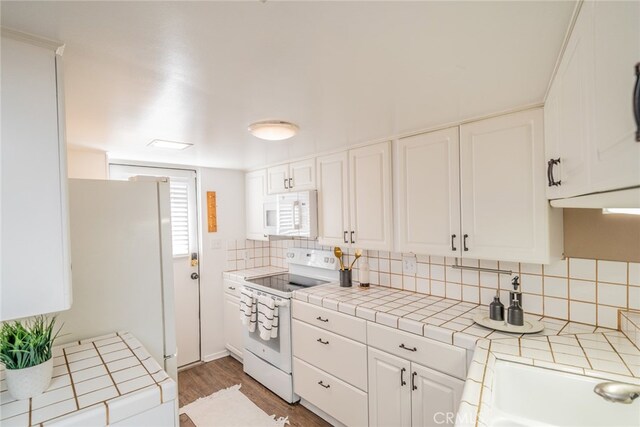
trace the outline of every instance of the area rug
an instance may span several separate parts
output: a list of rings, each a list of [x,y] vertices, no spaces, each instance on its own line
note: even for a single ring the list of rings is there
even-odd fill
[[[288,418],[282,417],[276,419],[275,415],[270,416],[257,406],[239,390],[242,385],[238,384],[210,395],[180,408],[180,414],[185,413],[197,427],[284,427],[285,424],[289,424]]]

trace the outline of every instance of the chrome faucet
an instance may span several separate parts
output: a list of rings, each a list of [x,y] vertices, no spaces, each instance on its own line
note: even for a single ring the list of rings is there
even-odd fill
[[[628,404],[632,403],[634,399],[640,397],[640,385],[635,385],[617,382],[606,382],[595,385],[594,392],[602,397],[607,401]]]

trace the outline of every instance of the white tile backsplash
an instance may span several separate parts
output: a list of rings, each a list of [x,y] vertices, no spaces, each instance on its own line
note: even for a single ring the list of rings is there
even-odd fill
[[[466,259],[460,260],[461,265],[506,269],[520,275],[525,311],[532,313],[606,327],[617,327],[617,309],[640,309],[640,264],[572,258],[557,261],[549,265]],[[491,302],[496,290],[500,289],[502,302],[506,304],[511,277],[492,273],[453,269],[454,258],[417,254],[417,270],[415,275],[402,275],[402,254],[383,251],[364,250],[363,257],[354,267],[354,278],[358,278],[359,266],[366,261],[370,268],[370,282],[373,284],[476,303],[487,304]],[[229,242],[228,269],[252,268],[271,265],[286,268],[285,252],[288,247],[299,247],[329,250],[333,248],[303,239],[266,242],[241,240]],[[343,249],[346,254],[344,263],[352,261],[355,248]]]

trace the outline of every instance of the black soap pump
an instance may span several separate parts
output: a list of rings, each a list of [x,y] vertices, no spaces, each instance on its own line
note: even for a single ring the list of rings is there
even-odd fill
[[[498,290],[493,300],[490,304],[489,309],[490,307],[490,319],[497,321],[504,321],[504,305],[500,302],[499,291]]]
[[[508,309],[507,322],[508,323],[515,326],[524,326],[524,320],[523,311],[520,305],[520,301],[518,300],[517,296],[514,296]]]

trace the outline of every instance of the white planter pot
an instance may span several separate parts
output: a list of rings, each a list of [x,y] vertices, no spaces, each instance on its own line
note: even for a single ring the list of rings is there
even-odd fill
[[[49,386],[52,378],[53,362],[53,357],[48,360],[38,365],[23,369],[5,370],[8,391],[14,398],[20,400],[34,397],[43,393]]]

